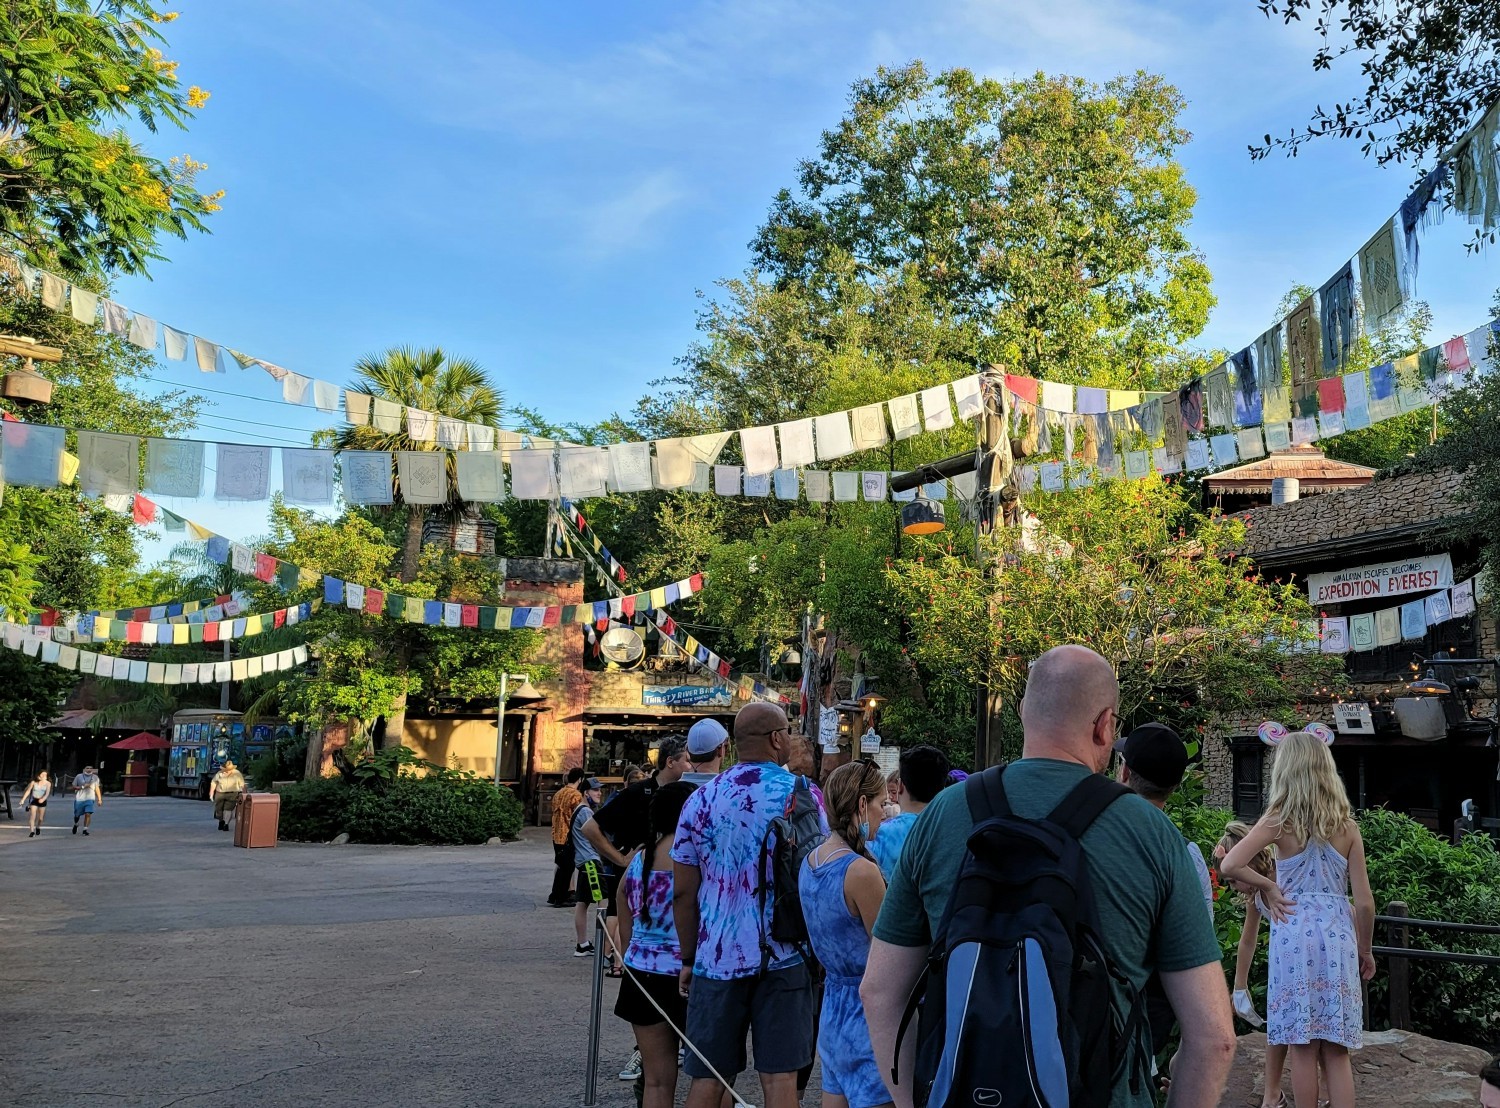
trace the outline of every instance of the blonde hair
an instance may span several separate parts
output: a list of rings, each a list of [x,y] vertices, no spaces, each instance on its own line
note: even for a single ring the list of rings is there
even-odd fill
[[[1224,833],[1218,841],[1216,855],[1219,850],[1225,856],[1251,832],[1251,826],[1241,821],[1233,821],[1226,825]],[[1267,845],[1248,861],[1247,865],[1250,870],[1268,879],[1275,880],[1275,861],[1272,847]],[[1248,901],[1248,897],[1242,896],[1241,901]]]
[[[1319,737],[1306,732],[1298,732],[1287,736],[1277,747],[1271,774],[1271,793],[1266,812],[1267,818],[1279,821],[1284,831],[1304,842],[1311,840],[1331,841],[1352,817],[1352,809],[1343,783],[1339,776],[1330,749]]]

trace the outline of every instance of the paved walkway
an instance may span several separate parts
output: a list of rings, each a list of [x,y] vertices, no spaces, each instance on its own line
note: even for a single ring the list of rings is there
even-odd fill
[[[69,834],[70,808],[60,797],[43,837],[28,840],[23,821],[0,818],[0,1102],[24,1108],[100,1105],[206,1108],[270,1105],[581,1105],[591,961],[572,958],[572,913],[545,907],[552,853],[545,834],[507,846],[454,848],[338,847],[284,844],[273,850],[237,850],[213,822],[206,802],[108,797],[88,838]],[[615,1076],[630,1046],[628,1028],[611,1014],[616,983],[606,982],[599,1104],[607,1108],[635,1105],[630,1086]]]

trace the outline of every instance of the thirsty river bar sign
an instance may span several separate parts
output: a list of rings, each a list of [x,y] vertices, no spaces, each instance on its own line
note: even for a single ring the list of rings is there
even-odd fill
[[[642,704],[648,706],[677,707],[730,707],[732,700],[731,690],[722,686],[695,686],[647,686],[642,689]]]
[[[1369,565],[1325,573],[1310,574],[1308,578],[1309,597],[1314,605],[1339,603],[1364,599],[1377,599],[1450,587],[1453,583],[1453,572],[1450,554],[1443,553],[1409,558],[1393,562]]]

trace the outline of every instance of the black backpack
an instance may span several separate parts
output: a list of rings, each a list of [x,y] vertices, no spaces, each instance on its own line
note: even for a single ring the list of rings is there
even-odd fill
[[[764,922],[768,898],[771,905],[771,923],[768,935],[763,929],[761,937],[761,973],[766,973],[771,957],[770,939],[797,947],[807,961],[813,961],[805,918],[800,900],[799,877],[803,861],[826,837],[822,825],[822,813],[805,777],[799,776],[786,802],[783,813],[771,821],[763,838],[759,864],[761,882],[757,891],[760,919]]]
[[[1107,1108],[1115,1083],[1129,1071],[1132,1091],[1140,1093],[1151,1066],[1139,1037],[1145,1009],[1138,991],[1113,963],[1103,946],[1081,836],[1099,815],[1128,789],[1097,774],[1080,782],[1044,820],[1027,820],[1012,813],[1002,783],[1003,766],[969,776],[964,786],[974,825],[959,875],[932,946],[927,966],[900,1021],[896,1055],[914,1013],[920,1010],[913,1090],[918,1108],[976,1108]],[[1130,1000],[1128,1013],[1117,1012],[1110,981],[1121,984]]]

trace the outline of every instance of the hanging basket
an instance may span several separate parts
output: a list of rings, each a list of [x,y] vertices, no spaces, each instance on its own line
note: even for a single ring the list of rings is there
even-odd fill
[[[0,393],[5,399],[20,403],[44,405],[50,403],[53,391],[53,383],[28,368],[24,368],[8,372],[0,382]]]

